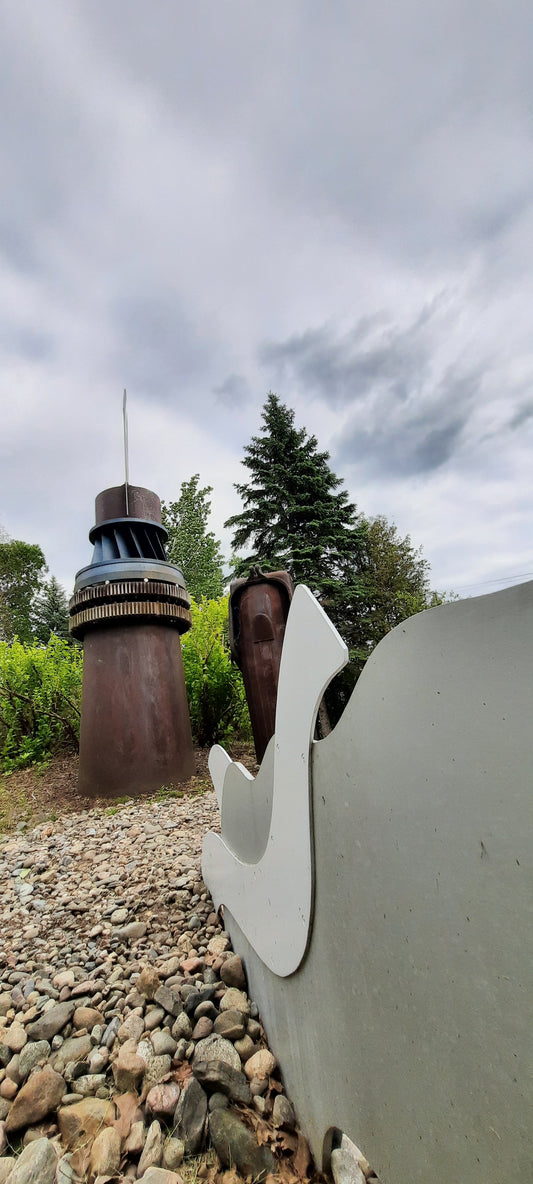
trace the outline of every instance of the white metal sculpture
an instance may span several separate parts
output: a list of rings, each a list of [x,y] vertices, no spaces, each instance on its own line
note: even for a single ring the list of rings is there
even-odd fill
[[[275,731],[255,782],[243,767],[233,762],[219,745],[211,750],[209,766],[222,816],[223,838],[209,831],[204,840],[202,874],[217,906],[224,904],[266,966],[280,977],[290,976],[299,966],[307,948],[312,911],[313,887],[312,832],[310,810],[310,755],[318,706],[329,681],[348,661],[347,647],[309,589],[299,584],[292,602],[285,634],[279,680]],[[232,825],[240,830],[240,839],[231,846],[224,840]],[[251,825],[254,813],[262,819],[259,827]],[[226,799],[229,827],[224,826]]]
[[[345,649],[309,592],[297,587],[284,644],[276,729],[255,780],[217,748],[210,764],[221,806],[221,839],[211,834],[206,841],[203,873],[217,903],[225,903],[225,927],[245,965],[248,983],[317,1165],[330,1168],[345,1136],[362,1148],[384,1184],[414,1184],[461,1179],[462,1184],[531,1184],[533,1081],[533,824],[531,696],[533,661],[533,582],[481,597],[443,605],[403,621],[382,640],[368,660],[338,724],[322,742],[312,743],[316,705],[330,676],[345,660]]]

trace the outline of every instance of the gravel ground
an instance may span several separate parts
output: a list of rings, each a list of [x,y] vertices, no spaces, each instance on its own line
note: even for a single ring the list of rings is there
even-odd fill
[[[138,1180],[151,1184],[177,1184],[191,1180],[247,1177],[281,1179],[293,1184],[312,1175],[306,1142],[298,1131],[292,1106],[284,1094],[275,1059],[269,1051],[256,1005],[247,996],[244,970],[221,927],[200,874],[201,847],[205,830],[218,828],[218,808],[212,790],[197,795],[72,812],[0,838],[0,1184],[54,1184]]]

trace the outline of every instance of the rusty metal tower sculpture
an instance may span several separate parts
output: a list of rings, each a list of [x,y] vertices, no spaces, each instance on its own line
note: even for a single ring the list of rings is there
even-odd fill
[[[181,570],[166,560],[165,543],[168,534],[161,522],[161,503],[155,492],[128,483],[127,422],[124,408],[126,484],[101,491],[96,498],[95,524],[88,535],[95,548],[91,564],[77,572],[74,593],[70,603],[70,631],[75,638],[84,640],[84,665],[80,741],[79,786],[89,796],[139,795],[188,778],[194,771],[195,763],[179,635],[191,627],[190,602]]]

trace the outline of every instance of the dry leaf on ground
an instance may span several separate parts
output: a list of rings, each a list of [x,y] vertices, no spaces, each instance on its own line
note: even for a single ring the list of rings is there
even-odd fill
[[[308,1143],[304,1136],[299,1132],[297,1136],[298,1144],[294,1160],[294,1166],[300,1178],[304,1180],[308,1178],[308,1174],[312,1166],[312,1159]]]
[[[119,1134],[121,1140],[126,1139],[130,1132],[132,1124],[137,1121],[143,1120],[143,1113],[139,1106],[139,1099],[133,1092],[120,1095],[113,1095],[112,1100],[118,1112],[118,1116],[113,1123]]]

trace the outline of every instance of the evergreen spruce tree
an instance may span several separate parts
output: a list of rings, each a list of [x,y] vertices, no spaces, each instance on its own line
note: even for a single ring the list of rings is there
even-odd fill
[[[213,487],[199,488],[200,474],[195,474],[190,480],[182,483],[179,500],[162,504],[162,521],[168,532],[167,553],[169,562],[176,564],[183,572],[189,593],[197,600],[204,596],[211,600],[222,596],[224,584],[223,561],[219,542],[207,527],[211,504],[209,497]]]
[[[262,435],[253,437],[245,452],[243,463],[251,475],[248,483],[235,485],[244,505],[242,513],[233,515],[224,525],[234,529],[233,546],[239,553],[233,564],[236,575],[246,575],[255,564],[267,571],[288,568],[295,582],[305,582],[316,594],[350,650],[350,665],[336,680],[325,696],[332,721],[337,721],[368,655],[385,633],[407,617],[439,601],[429,590],[428,563],[412,546],[409,537],[400,539],[395,526],[382,517],[370,521],[359,515],[341,481],[328,466],[329,453],[319,451],[316,437],[294,427],[294,412],[282,404],[275,394],[270,393],[262,411]],[[248,544],[252,549],[247,555],[241,553]]]
[[[356,572],[366,526],[359,517],[355,505],[349,502],[347,491],[339,488],[343,483],[328,466],[329,453],[319,451],[316,437],[294,427],[294,412],[283,404],[275,394],[269,393],[262,414],[263,421],[262,435],[253,437],[245,452],[243,463],[250,473],[249,483],[234,485],[244,504],[244,510],[228,519],[224,526],[234,528],[233,545],[237,552],[251,542],[252,552],[238,559],[235,567],[236,575],[246,574],[252,566],[259,565],[265,570],[288,569],[295,583],[304,582],[324,594],[348,571]]]
[[[64,589],[53,575],[44,585],[34,601],[32,612],[33,633],[36,640],[46,646],[52,634],[66,640],[70,640],[68,624],[69,620],[68,600]]]

